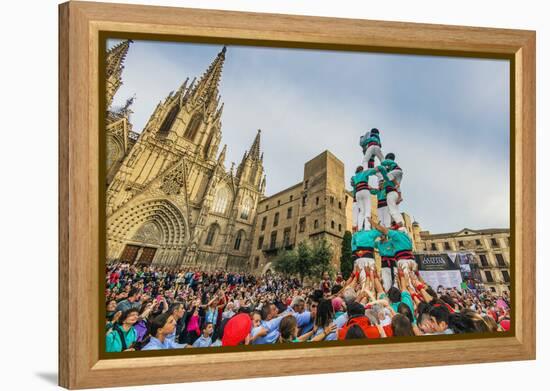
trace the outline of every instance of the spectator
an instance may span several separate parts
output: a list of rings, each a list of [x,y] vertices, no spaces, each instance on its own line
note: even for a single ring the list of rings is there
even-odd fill
[[[144,346],[142,350],[160,350],[185,347],[188,345],[179,345],[177,346],[167,337],[173,334],[176,327],[176,321],[173,315],[168,311],[153,319],[151,323],[151,334],[149,342]]]
[[[121,314],[119,321],[113,327],[111,331],[109,331],[106,337],[106,352],[112,352],[131,351],[135,350],[134,345],[137,339],[137,332],[133,326],[138,320],[139,313],[137,309],[131,308]]]

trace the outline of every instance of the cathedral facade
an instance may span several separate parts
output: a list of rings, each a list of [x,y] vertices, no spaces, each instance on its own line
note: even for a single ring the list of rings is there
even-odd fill
[[[261,132],[258,130],[238,167],[225,168],[226,146],[221,146],[221,119],[223,107],[219,94],[219,87],[226,51],[225,46],[198,81],[186,81],[157,105],[140,134],[132,131],[128,117],[131,112],[132,97],[121,109],[108,109],[106,129],[106,181],[107,261],[120,260],[133,263],[199,267],[205,270],[222,269],[240,271],[247,270],[257,207],[265,192],[265,177],[260,142]],[[124,58],[132,41],[124,41],[107,52],[107,101],[110,107],[114,95],[120,86]]]

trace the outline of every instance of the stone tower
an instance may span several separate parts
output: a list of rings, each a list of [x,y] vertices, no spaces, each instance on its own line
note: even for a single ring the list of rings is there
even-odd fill
[[[128,52],[131,40],[126,40],[116,45],[107,52],[106,59],[106,96],[107,100],[106,125],[106,175],[107,183],[110,182],[136,141],[138,134],[132,131],[132,125],[130,121],[131,107],[134,101],[135,97],[130,97],[122,107],[113,108],[112,103],[114,96],[122,84],[122,72],[124,68],[124,61]]]
[[[107,83],[106,88],[106,106],[110,107],[116,93],[122,84],[121,76],[124,68],[123,64],[127,54],[130,44],[134,41],[130,40],[125,40],[107,51],[106,58],[106,79]]]

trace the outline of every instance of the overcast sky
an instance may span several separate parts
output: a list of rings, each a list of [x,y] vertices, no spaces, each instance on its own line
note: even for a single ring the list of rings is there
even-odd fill
[[[267,179],[267,196],[302,181],[304,163],[327,149],[345,163],[347,180],[362,159],[358,138],[364,131],[376,126],[380,130],[383,153],[395,152],[397,161],[404,171],[402,186],[404,200],[400,208],[419,222],[422,228],[435,233],[456,231],[466,228],[509,228],[509,61],[423,56],[230,46],[227,50],[220,90],[225,105],[222,120],[222,142],[228,145],[226,165],[239,162],[245,149],[249,148],[258,128],[262,129],[262,148]],[[126,59],[122,85],[114,99],[114,105],[121,105],[129,96],[136,95],[131,118],[135,131],[140,132],[157,104],[187,78],[200,77],[221,49],[219,45],[133,41]],[[111,40],[108,47],[120,41]]]

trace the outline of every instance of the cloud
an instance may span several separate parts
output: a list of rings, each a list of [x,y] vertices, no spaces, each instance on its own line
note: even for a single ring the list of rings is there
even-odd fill
[[[399,163],[404,169],[402,208],[420,222],[421,226],[434,232],[448,232],[466,228],[509,227],[509,155],[508,66],[500,61],[394,55],[366,54],[259,48],[229,47],[220,89],[225,106],[222,121],[222,142],[228,144],[227,162],[239,162],[245,149],[249,148],[258,128],[262,128],[262,147],[267,178],[267,194],[273,194],[302,180],[304,163],[327,148],[345,163],[346,181],[363,158],[357,139],[367,128],[381,128],[383,152],[395,152]],[[141,46],[136,42],[132,47],[123,77],[125,84],[117,96],[121,100],[131,90],[138,94],[133,120],[136,124],[145,123],[157,103],[187,77],[200,76],[219,51],[217,46],[186,45],[160,46],[151,43]]]

